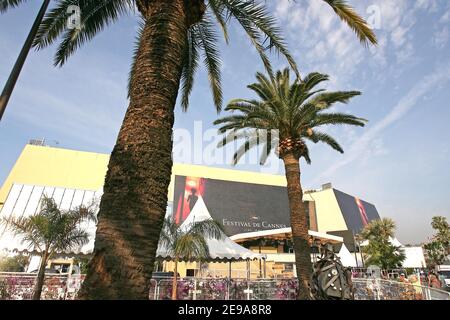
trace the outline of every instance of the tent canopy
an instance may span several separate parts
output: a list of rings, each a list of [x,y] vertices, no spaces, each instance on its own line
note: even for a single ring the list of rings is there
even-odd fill
[[[390,244],[391,244],[397,247],[403,247],[403,243],[402,245],[399,240],[396,238],[389,237],[389,240]],[[366,240],[360,243],[361,246],[366,246],[370,243],[368,242],[370,241]]]
[[[278,240],[283,240],[292,238],[292,231],[290,227],[287,228],[275,229],[244,233],[234,235],[230,237],[230,239],[237,242],[241,242],[259,239],[262,238]],[[333,243],[342,243],[344,238],[341,237],[319,232],[310,230],[309,229],[308,233],[313,239],[318,240],[322,242]]]
[[[265,259],[267,255],[256,253],[241,246],[233,241],[222,232],[222,239],[219,240],[210,238],[206,239],[210,253],[210,257],[207,261],[223,261],[244,260]],[[200,196],[196,202],[191,212],[185,221],[181,224],[180,228],[187,229],[191,223],[212,219],[210,214],[202,197]],[[159,243],[157,251],[157,258],[162,259],[172,259],[170,252]]]
[[[345,245],[344,243],[343,243],[340,250],[338,254],[337,254],[340,259],[343,266],[348,267],[358,267],[355,257],[348,249]]]

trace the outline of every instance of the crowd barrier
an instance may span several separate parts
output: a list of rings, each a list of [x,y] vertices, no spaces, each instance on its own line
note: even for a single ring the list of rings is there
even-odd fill
[[[203,279],[195,278],[186,278],[177,280],[177,300],[295,300],[298,293],[297,279],[262,279],[248,280],[244,279],[208,278]],[[445,291],[423,286],[400,282],[369,278],[365,279],[353,278],[354,300],[450,300],[450,294]],[[41,298],[51,300],[68,300],[75,299],[85,275],[46,275]],[[0,273],[0,300],[27,300],[32,298],[36,276],[25,273]],[[149,300],[170,300],[172,296],[172,279],[152,279],[149,294]]]
[[[28,300],[32,298],[34,288],[36,281],[36,275],[25,273],[20,273],[0,272],[0,300]],[[41,299],[46,300],[70,300],[75,298],[78,291],[85,276],[83,275],[74,275],[70,276],[66,274],[50,275],[46,275],[42,292]]]
[[[381,279],[371,278],[364,279],[352,279],[353,285],[355,300],[450,300],[450,293],[445,291],[416,284]]]

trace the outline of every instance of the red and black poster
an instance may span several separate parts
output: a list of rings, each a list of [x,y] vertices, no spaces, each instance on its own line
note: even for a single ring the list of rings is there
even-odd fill
[[[228,236],[240,233],[283,228],[290,226],[290,218],[287,192],[285,187],[237,182],[195,177],[176,176],[174,185],[173,216],[176,222],[180,224],[187,218],[194,207],[199,198],[202,197],[209,212],[211,217],[222,224]]]

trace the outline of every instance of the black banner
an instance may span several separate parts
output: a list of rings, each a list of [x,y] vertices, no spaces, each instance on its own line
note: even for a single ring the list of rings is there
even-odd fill
[[[177,223],[182,223],[190,214],[199,198],[202,198],[212,218],[221,223],[224,227],[225,231],[228,236],[234,235],[240,233],[274,229],[285,228],[290,226],[290,218],[287,192],[286,187],[227,181],[194,177],[176,176],[175,180],[173,205],[174,217]]]

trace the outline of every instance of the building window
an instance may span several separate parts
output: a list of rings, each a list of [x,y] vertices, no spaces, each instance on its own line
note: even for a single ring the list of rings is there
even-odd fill
[[[189,277],[194,277],[195,275],[195,269],[187,269],[186,272],[186,276]]]

